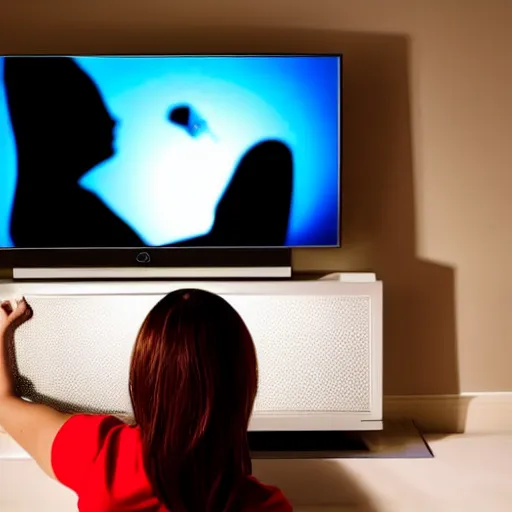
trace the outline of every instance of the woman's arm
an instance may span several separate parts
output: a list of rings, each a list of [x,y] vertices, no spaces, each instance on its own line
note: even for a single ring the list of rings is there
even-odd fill
[[[43,470],[51,477],[55,478],[51,462],[51,449],[55,438],[60,429],[70,416],[59,412],[47,406],[30,403],[16,396],[14,380],[9,359],[9,348],[14,330],[22,323],[28,320],[32,313],[24,298],[18,301],[3,301],[0,305],[0,425],[20,446],[32,456]]]

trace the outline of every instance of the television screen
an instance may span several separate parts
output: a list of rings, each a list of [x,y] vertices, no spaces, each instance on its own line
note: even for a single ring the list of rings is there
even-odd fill
[[[201,248],[335,246],[339,245],[341,57],[337,56],[142,56],[35,57],[9,56],[0,58],[0,248],[27,249],[189,247]]]

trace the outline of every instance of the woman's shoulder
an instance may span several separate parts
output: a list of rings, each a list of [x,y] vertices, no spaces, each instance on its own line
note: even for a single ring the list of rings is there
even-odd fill
[[[133,429],[128,423],[123,421],[119,416],[109,415],[77,414],[71,416],[63,425],[57,434],[54,443],[54,448],[58,448],[59,443],[66,443],[69,437],[74,441],[78,438],[87,445],[83,448],[90,448],[97,443],[101,444],[115,433],[126,432]]]
[[[137,496],[140,502],[148,506],[147,510],[158,510],[158,502],[154,496],[144,470],[142,451],[139,429],[122,421],[119,417],[108,415],[77,415],[71,417],[62,428],[55,439],[52,451],[52,463],[55,474],[59,481],[76,492],[79,498],[80,510],[110,510],[114,505]]]
[[[137,428],[124,421],[119,417],[112,415],[77,414],[70,417],[61,428],[54,439],[52,449],[52,462],[56,475],[59,476],[59,465],[65,464],[71,448],[74,458],[84,464],[98,459],[102,453],[111,458],[120,454],[121,448],[124,453],[132,447],[136,452],[140,452],[140,438]]]

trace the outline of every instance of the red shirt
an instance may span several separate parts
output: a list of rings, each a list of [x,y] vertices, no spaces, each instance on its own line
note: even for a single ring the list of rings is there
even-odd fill
[[[75,415],[70,418],[59,431],[53,443],[51,456],[54,473],[59,481],[77,493],[78,497],[78,509],[82,512],[169,512],[154,495],[143,466],[142,447],[139,429],[125,424],[111,416]],[[248,482],[243,512],[292,512],[292,507],[279,489],[264,485],[252,477],[248,477]]]

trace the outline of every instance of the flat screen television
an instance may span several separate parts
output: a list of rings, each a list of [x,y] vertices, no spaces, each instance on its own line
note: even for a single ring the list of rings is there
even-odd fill
[[[170,55],[158,56],[0,56],[0,267],[65,267],[196,264],[202,259],[219,264],[231,262],[229,254],[257,254],[259,259],[293,247],[335,247],[340,245],[342,56],[337,55]]]

